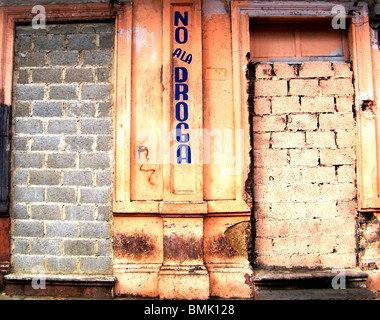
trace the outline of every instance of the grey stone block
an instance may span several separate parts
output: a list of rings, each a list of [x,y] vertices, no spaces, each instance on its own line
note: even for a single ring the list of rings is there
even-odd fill
[[[99,37],[99,48],[102,49],[112,49],[114,45],[114,38],[113,34],[101,34]]]
[[[39,221],[25,220],[14,220],[13,223],[14,228],[13,232],[13,236],[18,237],[42,237],[43,235],[43,222]]]
[[[112,182],[111,181],[111,175],[110,171],[101,171],[96,173],[96,185],[99,186],[111,186]]]
[[[49,94],[49,98],[53,100],[74,100],[78,99],[77,92],[77,85],[55,85],[50,87]]]
[[[14,150],[19,151],[27,151],[28,149],[28,145],[29,137],[17,137],[17,138],[14,142]]]
[[[44,190],[42,187],[24,187],[16,186],[14,190],[14,198],[16,202],[43,202]]]
[[[92,238],[107,239],[110,237],[109,224],[106,222],[97,221],[93,222],[81,222],[80,225],[79,236],[85,238]]]
[[[63,237],[67,238],[67,237],[71,238],[77,236],[77,224],[76,222],[66,221],[47,221],[45,222],[46,228],[46,236],[50,238],[58,238]]]
[[[61,220],[60,205],[48,204],[44,204],[42,205],[32,205],[31,208],[31,213],[32,219],[37,220]]]
[[[83,153],[79,155],[79,168],[86,169],[106,169],[110,168],[110,157],[108,153],[103,152],[99,153]]]
[[[15,122],[15,133],[18,134],[42,134],[43,130],[43,128],[41,120],[28,118],[17,118]]]
[[[90,186],[93,184],[92,177],[92,172],[90,171],[65,171],[63,177],[63,185],[70,186]]]
[[[98,206],[97,211],[97,220],[100,221],[109,221],[111,213],[111,206],[109,205],[100,205],[102,206]]]
[[[65,208],[65,218],[66,220],[79,221],[90,221],[94,220],[94,214],[95,206],[93,205],[67,205]]]
[[[59,185],[60,173],[56,171],[38,170],[31,170],[29,174],[30,174],[29,183],[32,185]]]
[[[64,250],[64,254],[67,255],[83,255],[87,256],[92,255],[95,253],[95,241],[91,240],[64,240],[63,242]]]
[[[27,70],[22,69],[15,72],[15,76],[16,78],[17,84],[28,84],[29,82],[29,74],[28,70]]]
[[[44,273],[43,260],[44,262],[44,256],[38,255],[37,256],[33,255],[20,255],[16,254],[13,258],[13,268],[15,273],[30,273],[35,274]]]
[[[49,120],[48,125],[48,133],[51,134],[75,134],[77,130],[76,127],[76,120],[64,119],[62,120]]]
[[[61,168],[75,168],[77,155],[75,154],[55,153],[48,155],[47,163],[47,167],[60,169]]]
[[[62,103],[60,102],[37,102],[33,103],[33,110],[32,112],[33,116],[38,117],[58,117],[62,116]]]
[[[81,68],[79,69],[68,69],[66,70],[65,81],[69,83],[74,82],[82,83],[83,82],[93,82],[94,80],[94,70],[92,69],[85,68]]]
[[[96,107],[94,102],[67,102],[66,105],[66,116],[73,117],[94,117],[96,112]]]
[[[16,101],[14,105],[14,116],[17,117],[29,117],[30,113],[30,102],[22,102]]]
[[[66,151],[80,151],[78,152],[87,151],[91,151],[94,141],[94,137],[88,136],[68,136],[65,138],[66,144]]]
[[[112,136],[98,136],[97,139],[96,147],[96,151],[108,151],[112,150],[113,142]]]
[[[109,68],[98,68],[97,71],[97,81],[100,82],[109,82],[110,80],[110,75],[111,69]]]
[[[27,185],[28,170],[15,170],[14,173],[14,184],[17,185]]]
[[[81,258],[81,270],[89,273],[98,274],[108,274],[112,272],[111,263],[111,258],[105,257],[85,257]]]
[[[58,273],[70,274],[75,272],[77,268],[76,265],[76,258],[74,257],[48,257],[47,260],[47,269],[49,272]]]
[[[33,136],[32,141],[31,150],[34,151],[58,151],[59,143],[60,145],[60,139],[62,138],[55,136],[51,136],[45,135],[47,136]]]
[[[29,37],[24,37],[18,36],[16,42],[16,52],[19,52],[28,51],[31,49],[32,39],[32,38],[28,36]]]
[[[14,168],[40,168],[42,167],[44,158],[43,154],[39,153],[19,152],[15,152],[14,155],[14,160],[13,162]]]
[[[44,86],[42,85],[35,85],[29,84],[27,85],[16,85],[15,96],[17,100],[43,100],[44,98]]]
[[[84,56],[84,60],[83,64],[85,65],[94,66],[106,66],[111,65],[112,50],[96,50],[94,51],[85,51]]]
[[[96,35],[90,34],[76,34],[74,35],[69,35],[67,36],[68,42],[67,48],[70,50],[83,50],[96,49],[95,36]]]
[[[79,52],[77,51],[54,51],[56,52],[51,52],[49,56],[50,60],[50,65],[55,66],[74,66],[78,64],[79,62]]]
[[[93,188],[81,188],[80,191],[80,202],[83,203],[92,203],[105,204],[109,202],[110,200],[110,188],[95,187]]]
[[[61,187],[48,187],[47,190],[47,202],[51,202],[70,203],[75,203],[76,201],[76,195],[75,188]]]
[[[31,242],[30,254],[31,254],[40,255],[38,254],[47,255],[60,255],[60,245],[59,240],[49,239],[32,239]]]
[[[35,37],[34,50],[35,51],[58,50],[63,50],[64,48],[63,44],[64,40],[64,36],[62,35],[42,35],[44,36],[39,36]]]
[[[82,119],[80,123],[81,130],[82,134],[104,134],[111,135],[112,133],[112,123],[110,119]]]
[[[41,35],[46,34],[46,30],[44,29],[36,29],[32,28],[29,24],[29,26],[17,26],[16,29],[16,36],[24,36],[37,35]]]
[[[110,94],[111,86],[108,84],[86,84],[82,86],[81,94],[83,100],[109,100],[110,98]]]
[[[51,26],[47,26],[47,29],[50,34],[72,34],[77,33],[77,26],[73,25],[49,25]]]
[[[12,207],[13,209],[11,212],[12,218],[15,219],[29,219],[29,217],[27,209],[28,208],[27,205],[23,204],[16,204]]]
[[[111,255],[111,244],[110,240],[98,240],[98,250],[97,254],[100,256],[107,256],[107,257]]]
[[[13,241],[14,248],[13,253],[14,254],[28,254],[29,248],[29,242],[27,239],[15,238]]]
[[[43,67],[45,64],[45,53],[41,52],[30,52],[26,53],[16,53],[15,56],[15,64],[16,68],[21,67]]]
[[[62,82],[61,77],[61,69],[34,69],[32,72],[32,79],[33,83],[60,83]]]

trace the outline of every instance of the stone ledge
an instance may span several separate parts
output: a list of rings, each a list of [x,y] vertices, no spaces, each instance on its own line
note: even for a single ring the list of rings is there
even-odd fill
[[[76,276],[68,275],[49,275],[27,274],[23,275],[13,274],[4,275],[5,292],[7,295],[22,296],[42,296],[61,297],[84,298],[96,298],[103,299],[108,298],[113,298],[114,294],[114,285],[117,278],[110,276],[90,276],[80,275]],[[35,289],[32,284],[32,278],[37,277],[39,288]]]
[[[42,277],[45,281],[50,282],[63,282],[61,283],[67,282],[78,283],[83,284],[84,282],[93,285],[99,284],[100,285],[112,285],[116,282],[116,278],[111,276],[91,276],[77,275],[79,276],[73,275],[62,275],[26,274],[19,275],[17,274],[8,274],[4,276],[4,280],[8,283],[15,281],[20,282],[28,282],[32,281],[32,279],[36,277]]]
[[[338,290],[330,289],[309,289],[287,290],[257,290],[255,293],[255,300],[373,300],[378,299],[376,295],[370,291],[364,288],[353,288],[349,289],[342,289]]]
[[[313,271],[308,272],[304,271],[263,271],[265,270],[256,272],[252,279],[255,286],[259,288],[266,287],[274,287],[274,286],[286,288],[288,287],[301,289],[302,288],[326,288],[331,289],[331,282],[333,278],[339,275],[344,275],[338,272],[333,272],[333,270]],[[365,283],[368,277],[367,273],[359,270],[351,269],[342,269],[346,273],[344,274],[347,287],[365,287]]]

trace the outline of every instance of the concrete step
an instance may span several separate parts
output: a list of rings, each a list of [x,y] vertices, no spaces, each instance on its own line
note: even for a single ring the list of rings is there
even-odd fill
[[[377,295],[366,288],[366,282],[368,274],[359,270],[351,270],[344,269],[340,270],[334,270],[312,271],[308,272],[302,271],[288,271],[284,272],[270,271],[256,271],[254,277],[252,278],[254,287],[254,299],[259,300],[372,300],[380,298]]]

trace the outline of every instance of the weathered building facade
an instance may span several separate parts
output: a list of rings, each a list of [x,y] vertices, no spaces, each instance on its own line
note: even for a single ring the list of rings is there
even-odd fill
[[[165,299],[260,298],[260,290],[268,281],[286,285],[315,279],[331,281],[337,270],[346,276],[349,286],[361,281],[373,292],[380,291],[380,191],[378,107],[380,58],[379,54],[377,8],[375,2],[173,0],[109,1],[33,1],[23,2],[3,0],[0,7],[0,134],[0,286],[7,294],[101,297],[135,296]],[[45,282],[43,290],[34,284]]]

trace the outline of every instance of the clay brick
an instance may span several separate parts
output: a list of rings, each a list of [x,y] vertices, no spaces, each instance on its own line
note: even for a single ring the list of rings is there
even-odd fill
[[[268,64],[258,64],[257,66],[256,64],[255,75],[256,79],[268,79],[272,78],[272,65]]]
[[[341,183],[337,184],[325,184],[321,186],[321,198],[325,200],[351,200],[356,197],[356,192],[355,185],[352,183]]]
[[[273,167],[271,168],[254,168],[254,184],[262,184],[260,185],[269,184],[282,184],[299,182],[301,179],[301,169],[298,167]]]
[[[264,152],[261,150],[254,150],[254,166],[257,167],[282,167],[287,165],[288,161],[287,150],[276,149],[269,149]]]
[[[272,100],[272,114],[284,114],[301,112],[301,108],[299,98],[297,97],[274,97]]]
[[[302,80],[304,79],[294,79],[290,80],[290,95],[305,96],[318,96],[321,90],[320,86],[319,88],[318,80],[316,79]]]
[[[280,78],[281,79],[287,79],[294,78],[295,76],[295,69],[293,65],[290,65],[286,63],[274,63],[273,66],[273,71],[276,77]]]
[[[305,144],[305,134],[302,132],[276,132],[272,134],[272,147],[275,148],[300,148],[304,146]]]
[[[314,201],[319,200],[320,196],[319,195],[319,188],[317,184],[298,184],[290,186],[289,191],[289,195],[291,200],[299,202]]]
[[[302,114],[300,115],[290,115],[288,118],[288,129],[293,130],[313,130],[317,129],[317,115],[311,114]]]
[[[346,63],[333,63],[334,76],[336,77],[351,78],[353,73],[352,73],[350,64]]]
[[[350,130],[352,131],[341,131],[336,133],[336,139],[338,148],[349,148],[355,145],[356,134],[354,130]]]
[[[257,236],[260,237],[270,238],[273,237],[285,237],[289,235],[291,231],[289,222],[287,221],[276,221],[257,220],[256,224],[256,228]]]
[[[307,167],[302,169],[302,181],[304,182],[317,183],[323,183],[327,182],[334,183],[335,181],[335,167],[317,167],[313,168]]]
[[[334,114],[321,114],[319,117],[319,125],[321,130],[351,130],[354,128],[355,124],[352,113],[336,113]]]
[[[336,99],[337,101],[336,103],[338,113],[339,112],[352,112],[353,110],[354,104],[353,97],[341,97]]]
[[[276,202],[283,201],[287,200],[288,196],[287,195],[288,189],[286,184],[277,184],[275,185],[254,185],[254,190],[255,198],[257,201],[268,202]]]
[[[347,253],[343,254],[335,253],[330,253],[332,254],[328,254],[321,256],[321,262],[325,268],[333,268],[337,266],[343,266],[346,268],[355,268],[356,266],[356,254],[354,253]]]
[[[297,149],[293,150],[289,150],[290,156],[290,165],[293,166],[316,166],[318,165],[319,155],[318,150],[314,149]]]
[[[317,206],[315,203],[311,202],[305,203],[305,210],[306,212],[305,217],[311,219],[317,218],[326,219],[330,219],[334,217],[337,217],[337,210],[336,201],[332,200],[324,202],[320,201],[319,201]]]
[[[254,100],[254,113],[255,115],[259,115],[270,114],[271,112],[271,103],[269,99],[263,98],[258,98]]]
[[[256,97],[277,96],[286,96],[288,91],[288,87],[287,82],[286,80],[258,80],[256,81],[255,82],[254,89],[255,95]]]
[[[354,166],[342,166],[338,168],[337,171],[338,182],[345,182],[354,183],[356,179],[356,175]]]
[[[276,168],[272,168],[270,175],[271,179],[267,179],[272,181],[275,183],[295,183],[300,181],[301,179],[301,169],[298,167],[278,167]]]
[[[330,77],[334,74],[331,67],[331,63],[326,61],[314,61],[312,62],[303,62],[299,71],[299,76],[302,78],[313,78]]]
[[[354,91],[353,90],[353,84],[351,79],[329,79],[327,80],[321,80],[320,83],[323,95],[329,95],[346,96],[353,95]]]
[[[354,164],[355,160],[355,154],[353,149],[346,148],[348,149],[339,149],[335,150],[331,149],[323,149],[319,152],[321,153],[320,158],[321,165],[349,165]]]
[[[324,132],[318,131],[314,131],[312,132],[306,132],[306,146],[316,148],[336,148],[335,136],[334,132],[330,131],[322,131]]]
[[[255,150],[259,150],[268,149],[270,144],[270,133],[256,133],[254,134],[253,143],[253,147]]]
[[[307,203],[299,202],[282,202],[280,203],[273,203],[269,206],[271,207],[270,214],[270,218],[284,220],[292,220],[301,219],[305,218],[306,211],[305,210],[305,204]]]
[[[256,132],[283,131],[286,127],[286,117],[284,116],[264,116],[260,117],[256,116],[258,117],[253,117],[253,131]]]
[[[335,112],[334,97],[316,97],[312,98],[306,97],[302,97],[301,100],[301,108],[302,112]]]

